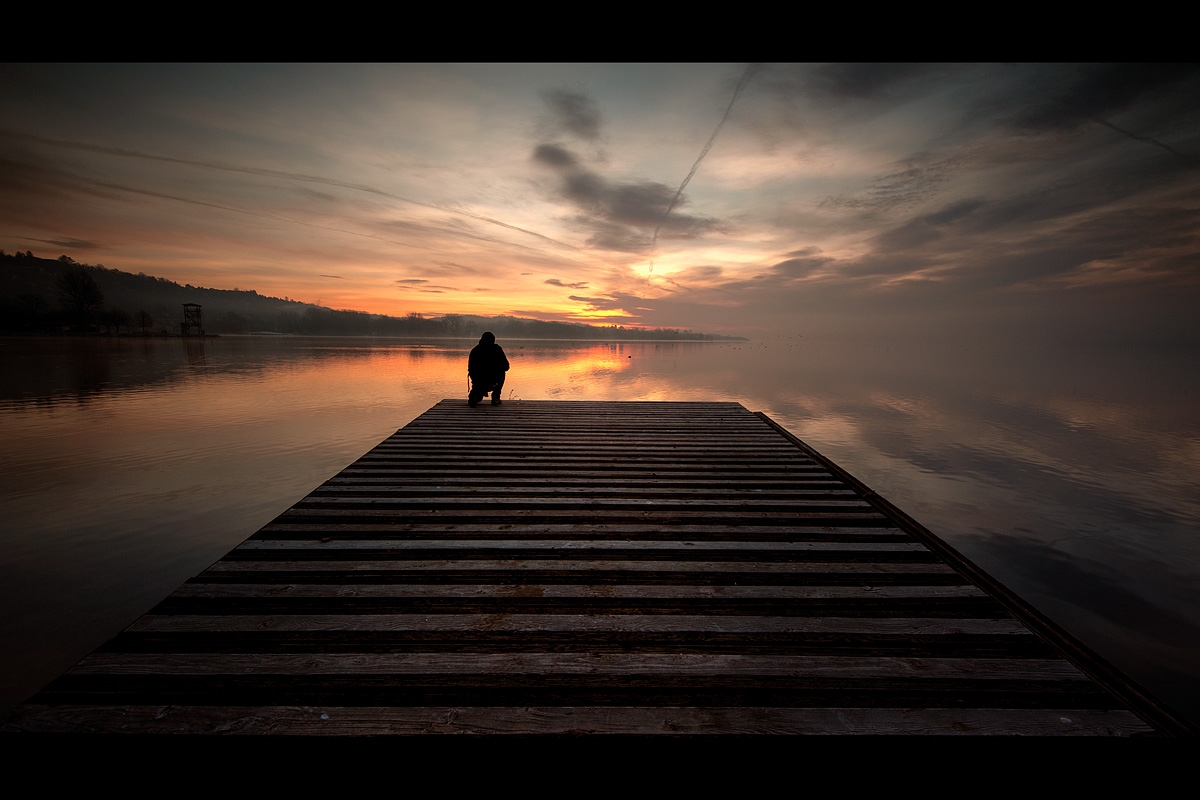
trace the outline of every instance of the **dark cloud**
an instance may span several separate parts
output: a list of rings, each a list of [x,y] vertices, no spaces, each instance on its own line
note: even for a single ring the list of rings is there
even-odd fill
[[[604,201],[610,190],[606,181],[598,173],[580,169],[567,172],[563,175],[562,192],[565,197],[588,210],[594,210],[602,213]]]
[[[1136,141],[1145,142],[1160,148],[1172,154],[1185,163],[1190,165],[1194,165],[1198,162],[1196,157],[1182,152],[1167,144],[1153,137],[1145,136],[1137,134],[1119,127],[1105,120],[1097,119],[1096,122],[1112,130]]]
[[[752,66],[746,68],[719,123],[688,174],[677,189],[659,182],[647,180],[612,181],[584,164],[579,155],[558,142],[545,140],[534,147],[532,159],[538,165],[555,171],[559,178],[559,195],[577,207],[579,213],[571,218],[581,230],[593,229],[587,243],[594,248],[626,252],[635,252],[653,247],[662,231],[667,238],[693,238],[723,227],[717,219],[672,212],[688,203],[683,192],[704,158],[729,114],[735,100],[757,69]],[[593,101],[585,95],[553,89],[542,95],[554,118],[554,134],[567,133],[586,140],[599,138],[601,115]]]
[[[1017,246],[999,252],[982,254],[973,268],[961,270],[961,281],[973,289],[1004,287],[1027,281],[1069,276],[1099,262],[1122,270],[1122,282],[1129,289],[1140,283],[1154,282],[1163,285],[1195,285],[1200,277],[1196,271],[1195,253],[1200,251],[1200,220],[1193,209],[1179,207],[1132,209],[1113,208],[1084,215],[1067,225],[1053,226],[1039,233],[1027,235]]]
[[[718,266],[704,265],[687,268],[672,275],[676,282],[680,283],[691,282],[708,283],[720,279],[724,273],[723,269]]]
[[[590,297],[570,295],[568,299],[578,302],[586,303],[596,307],[613,308],[615,302],[613,298],[609,297]]]
[[[27,204],[30,198],[39,198],[43,196],[58,196],[63,188],[75,188],[75,180],[59,168],[42,159],[24,152],[0,152],[0,194],[18,196]],[[10,151],[16,148],[3,148]],[[0,145],[5,143],[0,139]]]
[[[587,282],[565,283],[558,279],[548,279],[543,282],[550,285],[552,285],[566,288],[581,289],[588,288],[589,284]]]
[[[644,182],[622,184],[612,187],[608,194],[610,217],[613,221],[636,226],[649,224],[660,218],[671,202],[675,192],[662,183],[643,181]]]
[[[1067,129],[1118,113],[1139,101],[1185,80],[1194,80],[1200,77],[1200,64],[1093,64],[1089,65],[1062,65],[1037,72],[1023,88],[1026,97],[1036,98],[1010,116],[1010,124],[1019,129],[1036,132]]]
[[[577,160],[576,156],[561,146],[554,144],[541,144],[535,148],[533,157],[536,161],[555,168],[575,167]]]
[[[791,279],[808,277],[816,271],[826,266],[832,262],[833,258],[811,255],[787,259],[772,266],[771,271],[779,276]]]
[[[476,274],[480,271],[476,268],[449,261],[440,260],[432,262],[436,265],[444,269],[438,273],[443,274],[447,269],[457,273]]]
[[[818,204],[822,207],[861,209],[884,209],[914,205],[932,196],[953,174],[957,166],[956,159],[950,158],[935,159],[927,155],[919,155],[901,162],[898,168],[875,179],[867,189],[861,192],[828,197]]]
[[[664,184],[651,181],[612,182],[600,174],[583,166],[578,156],[560,145],[545,143],[535,147],[533,158],[538,163],[553,170],[559,177],[558,191],[562,197],[574,205],[580,212],[570,217],[576,226],[584,230],[593,230],[587,242],[591,247],[622,252],[636,252],[652,246],[654,229],[661,227],[666,238],[694,238],[724,227],[720,220],[677,212],[666,216],[677,191]],[[677,207],[688,203],[685,197],[676,202]]]
[[[763,66],[754,81],[779,102],[776,121],[802,131],[811,108],[836,109],[841,115],[848,112],[856,116],[870,118],[924,94],[948,73],[954,74],[957,68],[940,65],[902,64],[835,64],[819,66],[805,65],[772,64]]]
[[[936,212],[919,216],[894,229],[879,235],[876,239],[879,248],[890,251],[911,249],[928,244],[945,236],[956,226],[961,224],[964,219],[985,205],[982,200],[972,199],[954,203]]]
[[[559,89],[543,92],[543,98],[553,115],[555,123],[563,131],[587,140],[594,140],[600,136],[601,115],[594,102],[588,96]]]
[[[338,199],[332,194],[316,190],[305,186],[296,187],[296,191],[300,194],[306,197],[316,199],[325,202],[334,202]]]
[[[597,249],[621,252],[636,252],[648,250],[652,244],[652,238],[649,232],[639,231],[628,226],[608,222],[583,215],[572,218],[578,227],[593,230],[587,241],[588,245]]]
[[[324,277],[334,279],[343,279],[343,276],[337,275],[319,274],[320,277]]]
[[[58,247],[69,249],[82,250],[90,250],[99,248],[101,244],[97,242],[72,238],[57,238],[53,239],[32,239],[32,241],[38,241]]]
[[[831,98],[857,101],[874,98],[894,87],[930,71],[931,67],[917,64],[903,63],[897,64],[872,63],[868,64],[833,64],[820,67],[811,72],[808,79],[808,87],[815,93]]]
[[[394,282],[401,288],[406,289],[411,289],[428,293],[443,293],[446,291],[459,291],[454,287],[443,285],[434,284],[425,279],[413,278],[406,279],[398,279]]]
[[[617,311],[632,319],[640,319],[643,314],[637,313],[652,310],[646,307],[647,300],[633,295],[619,292],[614,292],[607,295],[591,297],[571,295],[568,299],[589,305],[588,311]]]

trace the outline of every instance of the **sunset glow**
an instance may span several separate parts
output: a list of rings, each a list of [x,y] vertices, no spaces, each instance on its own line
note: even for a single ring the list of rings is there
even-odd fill
[[[1023,316],[1076,331],[1118,303],[1133,310],[1129,330],[1168,337],[1185,325],[1196,295],[1200,244],[1200,71],[1192,66],[1083,65],[711,65],[6,65],[0,88],[6,119],[0,126],[0,246],[217,288],[241,288],[326,306],[394,315],[464,313],[754,334],[891,332],[881,317],[906,317],[955,330],[1023,308]]]

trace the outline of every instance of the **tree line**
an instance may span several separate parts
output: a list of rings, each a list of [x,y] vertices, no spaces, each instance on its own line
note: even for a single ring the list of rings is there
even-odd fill
[[[658,340],[726,340],[738,338],[673,329],[649,329],[553,322],[507,316],[490,317],[450,314],[428,317],[417,313],[395,316],[331,309],[286,298],[267,297],[252,290],[223,290],[183,285],[162,278],[80,263],[65,255],[53,260],[35,257],[30,251],[9,254],[0,249],[0,331],[11,333],[78,333],[120,335],[179,334],[183,303],[202,304],[204,329],[209,334],[275,333],[279,334],[406,337],[477,337],[484,329],[506,338]]]

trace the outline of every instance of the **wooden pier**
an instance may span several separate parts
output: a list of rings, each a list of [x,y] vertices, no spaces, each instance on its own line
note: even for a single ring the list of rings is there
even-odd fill
[[[525,401],[472,409],[459,399],[442,401],[311,493],[27,702],[3,726],[10,731],[285,734],[358,736],[451,733],[1188,735],[1188,726],[917,524],[767,418],[735,403],[581,402]]]

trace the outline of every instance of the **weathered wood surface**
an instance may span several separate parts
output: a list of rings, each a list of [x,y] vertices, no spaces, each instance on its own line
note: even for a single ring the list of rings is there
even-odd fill
[[[1007,606],[882,512],[868,495],[770,423],[734,403],[513,402],[470,409],[463,400],[443,400],[280,516],[30,700],[4,726],[11,731],[374,735],[437,733],[706,733],[1146,735],[1156,731],[1115,695],[1061,655],[1061,647],[1016,619]]]

